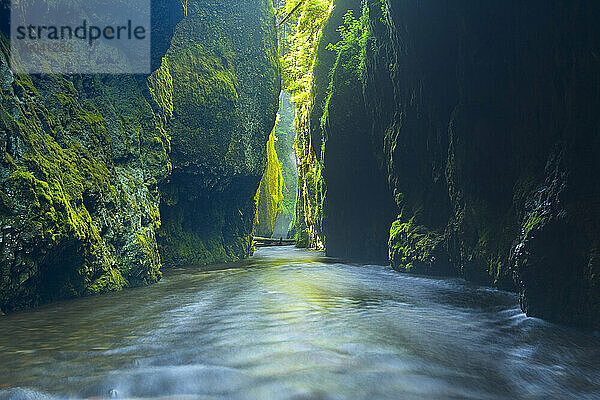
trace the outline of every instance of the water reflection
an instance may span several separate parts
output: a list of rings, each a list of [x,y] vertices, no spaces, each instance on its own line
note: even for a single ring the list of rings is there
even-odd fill
[[[190,267],[170,271],[158,285],[114,294],[55,304],[30,312],[0,318],[0,399],[77,398],[315,399],[533,399],[562,398],[595,399],[600,391],[600,340],[592,334],[526,318],[519,312],[515,295],[465,284],[457,280],[435,280],[401,275],[379,266],[358,266],[339,263],[314,253],[287,248],[261,249],[250,261],[218,266],[212,272]]]

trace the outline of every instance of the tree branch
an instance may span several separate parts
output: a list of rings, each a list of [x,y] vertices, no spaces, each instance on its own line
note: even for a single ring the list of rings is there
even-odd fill
[[[291,12],[290,12],[279,22],[278,26],[280,26],[288,20],[299,8],[306,0],[300,0],[298,4],[293,8]]]

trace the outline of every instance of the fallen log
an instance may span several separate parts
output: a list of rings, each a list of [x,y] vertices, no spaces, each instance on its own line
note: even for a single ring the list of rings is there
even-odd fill
[[[280,246],[286,246],[295,245],[295,239],[272,238],[258,237],[254,237],[254,245],[257,247]]]

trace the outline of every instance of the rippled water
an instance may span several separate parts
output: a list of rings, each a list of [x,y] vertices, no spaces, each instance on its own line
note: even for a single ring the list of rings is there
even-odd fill
[[[600,399],[600,339],[595,335],[524,317],[518,309],[516,295],[471,285],[458,280],[436,280],[402,275],[380,266],[357,266],[333,262],[316,253],[287,248],[266,248],[245,262],[218,267],[222,269],[207,272],[191,267],[169,271],[158,285],[108,295],[53,304],[33,311],[0,318],[0,399],[92,398],[287,399]]]

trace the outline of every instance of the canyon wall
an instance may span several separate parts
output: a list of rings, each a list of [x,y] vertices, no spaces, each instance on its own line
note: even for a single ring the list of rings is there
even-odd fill
[[[99,293],[158,281],[162,263],[227,261],[249,255],[255,210],[254,197],[266,163],[266,143],[275,121],[280,86],[274,14],[270,0],[238,1],[188,1],[186,11],[179,0],[152,2],[152,75],[13,75],[8,64],[8,41],[2,38],[0,63],[0,314],[60,299]],[[8,9],[1,7],[2,21],[8,21]]]
[[[270,0],[238,1],[189,1],[187,15],[175,28],[173,38],[159,69],[155,74],[155,82],[173,82],[167,91],[153,90],[158,94],[167,123],[166,130],[172,141],[173,172],[169,181],[161,186],[163,201],[161,207],[162,225],[159,235],[159,246],[165,264],[195,263],[200,264],[238,259],[250,255],[252,248],[252,230],[256,209],[254,198],[266,165],[266,144],[275,122],[280,90],[280,73],[274,12]]]
[[[465,1],[335,0],[330,25],[345,27],[340,31],[324,27],[315,64],[310,142],[321,176],[320,214],[318,229],[329,255],[379,259],[384,246],[394,269],[407,272],[461,276],[472,281],[518,291],[526,314],[575,325],[600,327],[600,258],[600,181],[600,131],[600,57],[600,5],[591,1],[499,1],[476,3]]]
[[[297,172],[296,155],[294,149],[295,134],[294,125],[294,110],[288,93],[284,91],[280,97],[280,107],[278,113],[278,121],[267,143],[267,166],[261,181],[257,198],[257,218],[254,229],[254,235],[260,237],[287,238],[290,230],[293,238],[293,222],[295,210],[298,178]]]
[[[270,238],[273,234],[275,227],[277,216],[281,209],[283,198],[283,189],[284,185],[281,162],[279,160],[275,145],[278,138],[275,135],[275,129],[271,133],[267,145],[267,166],[260,182],[259,188],[255,198],[257,211],[254,227],[254,236]]]
[[[281,208],[278,214],[277,214],[273,237],[282,238],[294,237],[295,233],[295,211],[298,181],[297,164],[296,156],[294,148],[295,138],[295,127],[294,123],[295,111],[288,92],[283,91],[280,97],[280,105],[279,114],[280,118],[275,131],[277,139],[275,146],[276,150],[281,166],[284,184],[282,192],[283,198]]]

